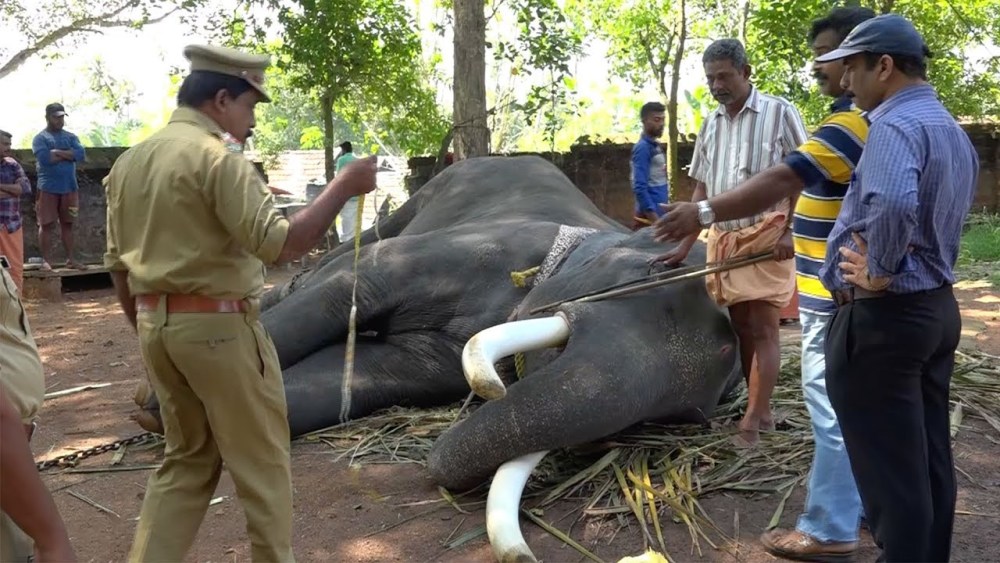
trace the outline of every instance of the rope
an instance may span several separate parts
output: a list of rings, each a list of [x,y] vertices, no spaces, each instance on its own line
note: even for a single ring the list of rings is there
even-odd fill
[[[520,352],[514,353],[514,360],[516,372],[517,377],[519,380],[524,378],[525,372],[525,358],[524,353]]]
[[[349,328],[345,356],[345,365],[341,393],[342,402],[340,412],[340,423],[346,422],[349,416],[351,404],[351,385],[354,371],[355,349],[357,329],[356,325],[357,309],[356,294],[358,278],[358,265],[360,250],[360,240],[362,219],[365,194],[360,194],[357,204],[354,231],[354,260],[353,264],[354,276],[352,291],[352,303],[349,318]]]
[[[537,274],[540,271],[541,265],[518,272],[517,271],[509,273],[512,281],[516,287],[522,288],[527,286],[527,279]]]

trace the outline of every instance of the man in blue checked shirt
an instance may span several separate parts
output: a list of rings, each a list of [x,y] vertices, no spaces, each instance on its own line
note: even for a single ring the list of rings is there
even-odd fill
[[[926,59],[931,55],[923,39],[909,21],[893,13],[871,19],[857,26],[837,49],[816,59],[820,62],[844,60],[845,72],[842,82],[870,123],[868,140],[828,242],[827,256],[819,275],[839,306],[830,322],[826,340],[827,390],[840,424],[869,525],[886,561],[949,561],[957,489],[950,443],[949,388],[962,321],[952,287],[961,231],[973,198],[980,164],[968,136],[938,100],[934,89],[926,82]]]
[[[635,198],[635,210],[633,224],[634,230],[651,225],[663,212],[660,205],[668,202],[668,183],[664,151],[657,140],[663,134],[665,106],[658,102],[648,102],[641,107],[640,114],[643,130],[641,137],[633,147],[631,158],[631,181]]]

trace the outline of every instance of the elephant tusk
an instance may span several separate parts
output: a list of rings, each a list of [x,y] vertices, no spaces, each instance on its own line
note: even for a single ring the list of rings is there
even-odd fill
[[[501,563],[533,563],[537,561],[521,534],[519,523],[520,502],[523,491],[529,477],[536,466],[548,452],[541,451],[528,454],[507,462],[499,467],[492,481],[488,494],[486,510],[486,525],[488,537],[495,557]]]
[[[494,367],[496,361],[511,354],[564,344],[568,340],[570,333],[569,323],[560,312],[551,317],[510,322],[485,329],[472,337],[463,349],[462,360],[463,371],[470,386],[476,394],[488,400],[495,400],[505,397],[506,390]]]

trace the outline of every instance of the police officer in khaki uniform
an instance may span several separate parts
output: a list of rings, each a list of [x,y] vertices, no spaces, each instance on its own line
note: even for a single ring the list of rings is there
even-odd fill
[[[107,248],[104,265],[111,271],[121,307],[138,332],[143,359],[159,401],[166,442],[163,466],[150,477],[129,561],[181,561],[194,540],[225,463],[245,511],[253,561],[293,562],[291,543],[292,505],[289,432],[283,383],[274,345],[259,321],[259,300],[264,288],[264,265],[292,261],[317,245],[347,199],[375,189],[375,158],[362,159],[345,168],[310,206],[287,219],[274,209],[273,197],[247,158],[227,149],[223,137],[227,133],[241,143],[252,133],[255,104],[271,101],[263,85],[269,58],[214,46],[191,45],[184,49],[192,70],[180,87],[177,107],[165,128],[120,156],[105,180],[107,196]]]
[[[37,547],[39,563],[76,561],[64,524],[51,496],[38,474],[29,444],[35,418],[44,399],[44,374],[42,365],[16,285],[6,267],[0,267],[0,371],[0,511],[0,561],[26,563]]]

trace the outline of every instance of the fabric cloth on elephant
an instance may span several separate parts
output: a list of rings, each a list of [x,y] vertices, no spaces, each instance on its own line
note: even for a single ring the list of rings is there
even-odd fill
[[[708,275],[706,279],[707,290],[719,305],[726,306],[749,301],[762,301],[770,303],[779,308],[784,307],[790,302],[795,289],[794,260],[775,261],[766,260],[760,262]],[[732,231],[722,231],[714,225],[708,231],[707,262],[715,262],[745,256],[772,249],[782,235],[787,225],[788,203],[786,199],[776,210],[764,214],[762,220],[752,226]]]
[[[573,249],[589,236],[598,230],[590,228],[561,225],[548,253],[543,261],[539,272],[532,281],[532,286],[537,285],[549,278],[558,268]]]
[[[5,396],[12,402],[22,418],[22,423],[31,424],[44,400],[44,371],[17,288],[10,274],[0,267],[2,282],[0,289],[0,387]],[[33,542],[14,523],[6,514],[0,512],[0,561],[27,561],[33,553]]]

